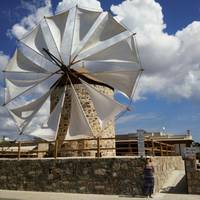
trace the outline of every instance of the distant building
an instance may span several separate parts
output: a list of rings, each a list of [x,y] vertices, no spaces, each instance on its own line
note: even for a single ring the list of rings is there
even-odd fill
[[[186,147],[190,147],[193,141],[192,136],[189,130],[188,130],[186,134],[178,135],[173,134],[164,132],[150,132],[143,130],[144,137],[145,151],[146,155],[156,155],[160,156],[167,155],[183,155],[185,146]],[[132,133],[126,134],[116,135],[116,154],[119,155],[138,155],[138,132],[142,130],[138,130],[137,133]],[[154,149],[154,151],[151,150]]]

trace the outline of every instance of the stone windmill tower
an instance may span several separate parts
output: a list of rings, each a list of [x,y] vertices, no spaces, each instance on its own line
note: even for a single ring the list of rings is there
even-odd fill
[[[70,92],[70,88],[69,86],[65,99],[58,131],[57,135],[58,143],[58,154],[62,156],[83,156],[81,155],[90,156],[95,156],[96,152],[91,150],[85,151],[81,151],[81,149],[92,149],[97,148],[97,140],[70,140],[66,141],[65,139],[70,120],[71,99]],[[93,136],[96,138],[100,137],[101,138],[115,138],[115,127],[114,120],[108,122],[106,126],[102,130],[94,107],[91,99],[89,95],[85,89],[80,83],[74,86],[76,88],[77,94],[79,98],[87,117],[93,131]],[[113,97],[114,94],[113,89],[107,86],[96,83],[94,86],[97,90],[106,95]],[[116,140],[112,139],[101,140],[100,144],[101,148],[115,148],[115,141]],[[101,156],[112,156],[116,155],[115,149],[105,150],[101,152]],[[56,101],[60,95],[58,90],[57,92],[56,89],[54,94],[53,92],[51,99],[52,105],[57,103]],[[79,149],[79,151],[67,151],[67,149]]]

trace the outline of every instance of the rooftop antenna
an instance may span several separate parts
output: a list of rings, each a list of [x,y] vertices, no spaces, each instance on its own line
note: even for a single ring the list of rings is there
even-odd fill
[[[164,125],[162,128],[162,134],[165,135],[166,133],[166,129]]]

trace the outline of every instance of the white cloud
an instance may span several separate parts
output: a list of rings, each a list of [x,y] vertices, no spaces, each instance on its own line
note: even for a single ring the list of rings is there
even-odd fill
[[[33,4],[25,2],[24,2],[22,6],[26,9],[30,11],[31,14],[23,18],[19,23],[15,24],[12,28],[8,33],[8,35],[13,35],[19,39],[23,37],[23,35],[27,33],[29,31],[35,26],[36,26],[43,17],[46,16],[52,15],[52,9],[51,0],[44,0],[43,4],[45,4],[42,6],[37,4]],[[42,7],[37,7],[40,6]]]
[[[128,28],[137,33],[136,35],[141,59],[143,67],[145,70],[140,82],[135,99],[139,98],[149,92],[152,92],[166,97],[175,99],[180,98],[196,98],[200,99],[200,61],[199,57],[200,47],[200,39],[199,35],[200,31],[200,21],[197,21],[190,24],[182,30],[177,31],[175,35],[170,35],[164,32],[166,26],[163,20],[163,15],[161,6],[153,0],[136,0],[132,1],[128,0],[119,5],[111,7],[112,12],[117,15],[117,16]]]
[[[116,124],[116,134],[120,134],[133,133],[137,132],[138,129],[142,129],[152,131],[162,131],[162,126],[160,126],[160,124],[157,120],[161,118],[162,117],[158,114],[154,113],[146,113],[144,114],[133,114],[125,116],[119,119]]]
[[[131,114],[123,116],[116,121],[117,123],[117,125],[122,125],[126,123],[131,123],[133,120],[134,122],[137,121],[151,120],[156,119],[161,117],[156,113],[145,113],[145,115],[143,114],[144,115],[140,114],[135,114],[131,113]]]
[[[8,130],[8,132],[13,131],[15,129],[15,125],[13,121],[10,117],[6,108],[2,107],[0,107],[0,125],[1,129],[0,134],[1,135],[5,134],[4,131],[1,130]]]
[[[0,52],[0,71],[2,71],[8,62],[9,58],[9,56],[4,54],[1,50]]]
[[[1,50],[0,53],[0,104],[4,103],[3,102],[4,96],[4,91],[3,87],[4,83],[3,78],[3,73],[1,72],[5,67],[8,62],[9,58],[9,56],[4,54]]]
[[[86,0],[88,1],[82,0],[61,0],[63,1],[59,2],[57,7],[56,12],[60,12],[68,9],[78,4],[79,5],[83,7],[88,8],[98,9],[102,10],[100,2],[96,0]]]

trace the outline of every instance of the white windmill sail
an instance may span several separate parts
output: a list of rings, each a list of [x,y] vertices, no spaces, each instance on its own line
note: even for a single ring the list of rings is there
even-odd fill
[[[29,33],[24,36],[20,41],[21,42],[25,44],[29,47],[34,51],[43,56],[44,55],[43,52],[43,48],[48,49],[48,47],[44,37],[45,37],[42,31],[41,26],[42,25],[39,25],[37,26]],[[48,59],[49,59],[46,55],[45,57]],[[48,41],[51,42],[53,41]]]
[[[47,73],[47,71],[39,66],[39,65],[34,64],[31,60],[27,58],[17,49],[14,54],[12,58],[10,60],[5,69],[5,71],[10,72],[28,72],[43,73]]]
[[[36,73],[30,73],[18,72],[9,73],[5,72],[4,75],[5,75],[6,87],[7,85],[5,101],[7,102],[14,98],[26,90],[39,83],[43,80],[50,76],[48,75],[50,74]]]
[[[9,111],[10,113],[13,117],[14,118],[17,125],[19,129],[20,130],[22,131],[32,119],[33,117],[38,111],[47,99],[49,96],[50,92],[47,92],[47,93],[38,99],[30,103],[20,107],[18,107],[14,109],[10,109]]]
[[[18,96],[20,94],[29,89],[32,85],[32,83],[30,86],[24,87],[26,86],[22,87],[17,87],[16,84],[13,84],[13,82],[8,80],[7,78],[6,82],[7,90],[6,88],[5,95],[5,104],[6,104],[14,98]],[[18,81],[13,81],[16,83]]]
[[[100,125],[103,127],[106,123],[107,122],[112,120],[112,122],[117,114],[118,114],[127,108],[127,106],[121,104],[107,96],[103,94],[98,91],[93,87],[86,83],[85,81],[81,80],[82,83],[85,87],[90,96],[95,108],[98,117],[100,121]]]
[[[109,85],[118,90],[124,94],[128,97],[131,98],[132,93],[138,76],[141,72],[140,70],[131,70],[129,71],[120,71],[96,73],[90,74],[91,76],[100,81]]]
[[[60,53],[61,51],[61,45],[62,41],[64,38],[65,37],[63,37],[66,25],[67,20],[68,18],[69,12],[67,11],[68,12],[64,12],[54,16],[48,17],[46,17],[46,21],[50,29],[52,35],[59,51]],[[66,40],[70,39],[68,37],[64,39],[66,39]]]
[[[80,64],[81,63],[78,63],[71,67],[80,73],[83,74],[89,78],[106,84],[117,90],[118,90],[124,94],[128,97],[131,98],[132,92],[135,86],[135,84],[138,78],[142,71],[142,69],[138,67],[138,63],[126,62],[106,61],[84,61]]]
[[[20,43],[19,45],[19,49],[27,59],[31,60],[35,65],[38,65],[45,70],[51,73],[57,72],[57,71],[61,69],[57,66],[57,65],[50,61],[42,55],[30,47],[25,43]],[[45,55],[46,57],[46,54]]]
[[[71,106],[70,117],[70,121],[65,140],[75,139],[86,138],[93,136],[93,132],[88,121],[83,109],[77,95],[73,86],[71,85],[72,86],[71,91]]]
[[[72,56],[74,52],[81,48],[81,42],[83,45],[83,40],[84,38],[84,42],[88,36],[86,36],[88,33],[88,31],[94,28],[93,24],[94,24],[99,16],[100,16],[101,12],[91,11],[83,9],[76,7],[77,11],[76,12],[75,22],[74,27],[73,40],[71,52],[71,54]]]
[[[61,55],[63,62],[67,65],[69,65],[70,61],[70,57],[72,46],[74,32],[74,28],[76,13],[77,12],[76,7],[72,7],[74,8],[70,9],[66,23],[61,44],[61,48],[60,49]]]
[[[79,38],[75,39],[76,43],[74,42],[72,53],[72,60],[73,60],[75,56],[79,54],[79,53],[84,47],[93,35],[96,34],[97,31],[101,24],[105,23],[105,22],[107,18],[107,12],[99,13],[94,12],[90,12],[83,10],[82,9],[79,15],[81,15],[78,17],[79,21],[79,26],[76,27],[77,30],[78,28],[80,29],[75,31],[76,33],[80,31],[83,31],[79,34]],[[86,15],[85,13],[83,12],[86,12]],[[85,16],[83,15],[85,14]],[[89,24],[88,22],[89,20]],[[84,38],[83,36],[84,34]],[[78,39],[78,43],[77,41]],[[80,21],[81,20],[83,21]]]
[[[59,52],[58,48],[55,41],[50,29],[50,28],[47,22],[46,17],[45,19],[41,21],[40,25],[44,38],[45,42],[47,46],[47,48],[50,52],[51,53],[57,58],[59,59],[61,58]]]
[[[131,61],[135,62],[135,60],[131,51],[130,52],[130,47],[126,39],[130,38],[133,34],[131,32],[127,31],[125,31],[111,38],[96,44],[96,45],[82,52],[76,57],[76,61],[85,59],[88,60],[122,60]]]
[[[24,135],[29,135],[36,136],[42,138],[45,133],[44,132],[40,132],[40,135],[39,132],[39,130],[42,125],[42,123],[48,119],[48,114],[50,111],[50,97],[48,97],[40,107],[37,111],[23,128],[21,132]],[[38,133],[39,135],[36,135],[36,131]],[[48,134],[50,137],[49,133]],[[54,134],[55,136],[55,133]]]
[[[73,64],[71,68],[77,71],[86,75],[88,74],[86,73],[96,73],[105,72],[125,71],[136,70],[140,70],[139,66],[138,68],[138,63],[122,61],[115,60],[109,61],[111,60],[102,60],[90,61],[84,60],[84,61]]]
[[[54,141],[56,138],[56,134],[58,131],[61,115],[64,102],[65,97],[66,87],[65,88],[61,93],[61,96],[58,102],[52,112],[49,112],[48,117],[47,115],[47,120],[46,122],[42,122],[40,126],[36,129],[32,131],[31,131],[30,135],[36,136],[48,141]]]
[[[43,78],[43,76],[40,77],[41,79],[35,81],[30,79],[26,81],[27,80],[7,79],[6,80],[7,89],[6,92],[6,100],[5,104],[7,104],[13,100],[14,99],[21,95],[21,96],[32,95],[37,92],[40,88],[43,88],[44,92],[45,92],[59,79],[61,75],[59,74],[55,74],[51,76],[50,75],[46,76],[46,74]],[[31,74],[27,74],[25,75],[29,75]],[[23,76],[26,78],[28,77]],[[35,76],[31,77],[34,78],[34,77]],[[32,94],[29,93],[33,92],[32,93]],[[19,73],[18,76],[19,78]],[[33,75],[32,73],[31,75]],[[39,74],[38,75],[39,77]]]
[[[56,15],[58,16],[48,17],[46,18],[53,36],[54,36],[57,46],[60,51],[63,62],[68,66],[70,62],[70,58],[74,58],[71,55],[76,49],[80,47],[80,43],[91,28],[93,24],[101,13],[82,9],[75,6],[69,11]]]
[[[86,36],[83,40],[83,42],[79,51],[75,52],[79,55],[80,50],[85,51],[90,48],[95,46],[102,42],[107,40],[125,31],[126,31],[126,29],[118,23],[116,21],[109,13],[105,12],[103,12],[95,22],[94,24],[88,32]]]

